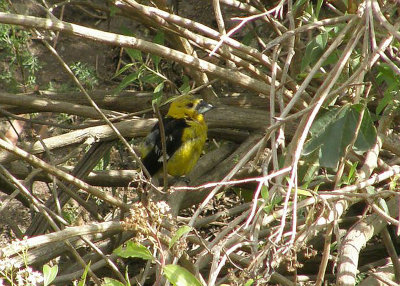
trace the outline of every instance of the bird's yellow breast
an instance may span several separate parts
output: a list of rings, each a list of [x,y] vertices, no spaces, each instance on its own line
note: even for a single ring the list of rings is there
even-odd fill
[[[213,106],[191,95],[183,95],[172,102],[169,108],[167,115],[163,118],[163,122],[165,137],[165,149],[166,153],[164,158],[163,156],[162,135],[158,124],[154,126],[152,130],[146,138],[141,149],[143,164],[152,176],[161,171],[166,157],[167,162],[166,167],[169,174],[176,177],[185,175],[192,170],[199,158],[207,138],[207,126],[204,120],[203,114],[211,110]]]
[[[207,126],[203,120],[198,121],[187,121],[190,127],[185,129],[182,135],[182,145],[173,155],[168,161],[167,166],[167,170],[170,175],[175,176],[181,176],[186,174],[192,170],[199,158],[202,152],[205,143],[207,138]]]

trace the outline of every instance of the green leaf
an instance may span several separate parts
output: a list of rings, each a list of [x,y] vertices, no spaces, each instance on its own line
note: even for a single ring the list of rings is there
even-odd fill
[[[267,186],[265,185],[263,185],[261,189],[261,196],[264,200],[268,201],[269,199],[269,191]]]
[[[352,184],[355,180],[355,173],[357,169],[358,162],[356,162],[352,164],[348,174],[344,174],[341,179],[343,185],[348,185]]]
[[[244,202],[251,202],[253,199],[254,194],[254,190],[246,189],[238,187],[233,187],[232,189],[240,198],[244,200]],[[217,195],[221,194],[223,195],[223,193],[222,192]],[[219,196],[220,199],[222,196]]]
[[[193,229],[190,226],[184,225],[177,230],[175,234],[172,238],[169,243],[169,249],[184,235],[190,232]]]
[[[89,262],[85,268],[84,272],[83,273],[79,282],[78,281],[78,286],[85,286],[86,282],[87,274],[90,268],[91,263],[89,260]]]
[[[351,167],[348,175],[349,179],[353,179],[353,178],[355,174],[358,163],[359,162],[354,162]]]
[[[123,35],[130,36],[135,36],[134,32],[133,34],[131,30],[131,29],[126,26],[122,26],[118,28],[120,29],[120,30]]]
[[[127,53],[131,58],[132,59],[133,59],[139,62],[143,62],[142,54],[140,50],[129,48],[127,48],[125,49]]]
[[[279,204],[282,200],[282,196],[278,193],[273,196],[272,200],[268,205],[263,208],[263,211],[268,214],[272,213],[273,209],[274,211],[275,206]]]
[[[126,258],[130,257],[135,258],[140,258],[146,260],[153,260],[153,257],[151,253],[145,246],[138,244],[133,243],[132,241],[128,241],[127,246],[124,248],[121,246],[114,250],[114,253],[121,257]]]
[[[103,158],[102,157],[103,163],[102,167],[103,169],[101,170],[106,170],[110,163],[111,159],[111,149],[109,149],[105,154]]]
[[[241,41],[243,45],[248,45],[246,46],[250,45],[253,40],[254,36],[255,38],[255,33],[252,29],[251,31],[247,32],[244,36]]]
[[[160,106],[162,102],[163,94],[163,92],[159,92],[157,93],[153,93],[152,100],[152,106],[156,106],[154,105]]]
[[[298,178],[299,182],[301,182],[303,188],[308,188],[309,184],[313,181],[318,174],[319,168],[320,168],[319,161],[319,150],[315,150],[315,151],[307,155],[304,159],[304,164],[300,164],[298,168]]]
[[[50,266],[46,264],[44,265],[43,266],[44,286],[50,285],[52,281],[56,278],[58,271],[58,265],[53,265],[55,266],[51,267]]]
[[[296,10],[310,0],[298,0],[294,3],[293,8],[295,12]]]
[[[301,72],[303,72],[308,66],[312,65],[317,62],[320,57],[323,53],[325,49],[327,43],[328,37],[328,32],[322,32],[322,33],[318,35],[312,40],[308,43],[306,49],[301,65]]]
[[[116,93],[120,92],[133,82],[137,80],[140,71],[136,71],[136,72],[130,74],[123,79],[116,89]]]
[[[377,204],[386,214],[390,216],[389,208],[388,207],[386,201],[382,198],[377,198],[376,200]],[[377,193],[377,191],[375,187],[373,186],[368,186],[364,189],[366,189],[367,193],[372,195]]]
[[[120,9],[112,5],[109,5],[110,13],[110,17],[113,17],[116,13],[120,12]]]
[[[128,267],[126,267],[125,270],[125,279],[127,283],[125,286],[131,286],[129,275],[128,271]]]
[[[152,73],[147,75],[146,75],[141,78],[142,81],[149,84],[158,84],[164,81],[165,80],[156,74]]]
[[[158,31],[154,38],[153,37],[153,42],[160,45],[164,45],[164,41],[165,35],[164,37],[164,32],[160,30],[158,30]]]
[[[318,0],[317,3],[316,11],[315,13],[317,20],[319,17],[320,10],[324,1],[322,0]]]
[[[385,83],[389,86],[398,86],[400,82],[400,79],[397,75],[388,64],[382,63],[377,67],[378,72],[377,77],[376,79],[379,84]]]
[[[135,63],[129,63],[131,64],[127,64],[118,71],[112,78],[113,79],[117,77],[127,70],[131,67],[135,65]]]
[[[320,114],[314,122],[310,130],[311,137],[304,147],[303,155],[308,155],[315,150],[319,149],[319,162],[322,167],[336,169],[339,162],[343,156],[347,147],[352,142],[359,117],[361,105],[347,105],[343,107],[334,107],[327,110],[321,110]],[[376,136],[376,130],[374,126],[368,110],[365,110],[361,125],[354,147],[354,151],[361,153],[367,150],[375,144]]]
[[[393,94],[394,93],[388,92],[384,92],[384,95],[383,99],[378,102],[378,105],[376,109],[376,113],[379,114],[384,110],[386,106],[393,102],[394,99]]]
[[[337,51],[332,52],[323,63],[322,66],[325,66],[337,63],[339,59],[340,55],[340,51],[336,50]],[[326,75],[327,74],[323,74],[324,78]],[[320,76],[321,78],[323,77],[321,76]]]
[[[377,136],[377,132],[370,114],[369,110],[365,109],[360,128],[356,142],[355,142],[353,150],[358,154],[362,154],[364,152],[368,150],[375,144]],[[361,111],[362,105],[358,104],[352,106],[352,111],[355,117],[355,124],[358,118]]]
[[[199,281],[194,275],[184,268],[180,266],[171,264],[170,265],[166,265],[163,269],[165,275],[169,282],[173,284],[175,286],[202,286],[202,285]]]
[[[163,91],[164,86],[164,82],[161,82],[161,83],[157,85],[153,92],[154,93],[159,93]]]
[[[254,279],[250,279],[243,285],[246,286],[252,286],[254,282]]]
[[[159,30],[153,39],[153,42],[160,45],[164,45],[164,34],[163,32]],[[161,58],[159,56],[155,55],[151,55],[151,57],[156,68],[157,66],[157,69],[161,60]]]
[[[384,98],[379,101],[376,111],[378,114],[382,112],[385,107],[393,102],[395,97],[398,96],[400,87],[400,78],[392,69],[389,65],[385,64],[381,64],[377,66],[378,73],[376,79],[379,86],[386,86],[384,93]]]
[[[308,191],[304,189],[298,188],[297,190],[297,194],[300,195],[308,197],[312,197],[313,196],[312,193],[311,193]],[[293,191],[294,193],[294,190]]]
[[[104,279],[104,283],[101,284],[101,286],[125,286],[124,284],[117,280],[111,278],[105,277]]]
[[[189,79],[185,74],[182,79],[183,79],[183,84],[179,87],[179,91],[183,94],[189,93],[190,89]]]

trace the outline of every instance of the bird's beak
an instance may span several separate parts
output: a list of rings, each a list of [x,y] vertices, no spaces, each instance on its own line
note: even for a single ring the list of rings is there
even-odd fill
[[[205,113],[213,108],[214,108],[214,106],[202,100],[196,107],[196,109],[199,114],[203,114]]]

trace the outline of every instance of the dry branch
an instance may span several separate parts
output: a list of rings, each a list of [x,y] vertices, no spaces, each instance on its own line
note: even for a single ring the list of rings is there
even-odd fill
[[[0,104],[3,104],[31,109],[36,111],[53,112],[64,113],[76,115],[84,117],[92,118],[97,119],[101,119],[101,117],[94,108],[71,103],[45,99],[43,98],[39,98],[36,96],[18,95],[1,92],[0,95]],[[110,117],[114,117],[124,115],[118,112],[107,110],[103,110],[104,114]]]
[[[368,216],[365,220],[359,222],[348,232],[343,240],[341,249],[340,250],[340,259],[338,264],[337,285],[354,285],[357,272],[359,256],[361,250],[371,238],[373,236],[377,234],[387,225],[387,221],[386,221],[376,214],[373,214]],[[397,196],[387,202],[387,206],[392,216],[397,216],[399,209],[399,197]]]
[[[51,233],[36,237],[29,238],[26,240],[14,243],[2,249],[2,253],[7,256],[12,256],[17,254],[21,252],[25,249],[35,248],[46,245],[47,243],[51,243],[68,240],[74,237],[85,235],[92,235],[98,233],[111,232],[115,232],[122,231],[123,228],[120,222],[102,222],[104,223],[99,223],[82,227],[83,226],[70,227],[60,231]]]
[[[270,86],[243,73],[224,68],[219,67],[206,61],[160,45],[136,38],[101,31],[66,22],[21,15],[9,14],[0,12],[0,22],[6,24],[20,25],[32,28],[58,31],[96,41],[110,45],[115,45],[128,48],[136,49],[166,58],[171,60],[207,73],[259,93],[268,94]]]
[[[228,268],[230,275],[243,279],[260,278],[256,283],[267,284],[269,277],[281,284],[293,285],[304,278],[313,279],[320,283],[333,277],[326,274],[331,256],[330,239],[326,239],[323,257],[324,261],[318,276],[296,274],[285,277],[277,272],[279,263],[288,261],[294,269],[305,261],[299,251],[312,239],[318,239],[318,233],[328,226],[337,235],[338,224],[349,206],[362,201],[370,203],[378,199],[388,201],[390,216],[372,203],[374,214],[360,220],[338,244],[342,245],[336,282],[346,286],[354,284],[361,248],[388,223],[398,224],[398,191],[388,187],[400,173],[399,166],[390,166],[390,162],[398,162],[398,135],[396,131],[390,132],[392,117],[380,119],[376,144],[364,155],[352,155],[344,158],[341,165],[343,173],[356,162],[363,162],[363,167],[353,170],[357,175],[340,187],[343,180],[341,173],[336,172],[336,184],[332,186],[330,179],[334,171],[322,168],[310,170],[315,175],[325,175],[305,185],[307,196],[300,192],[300,156],[311,126],[322,106],[356,104],[371,100],[380,101],[381,93],[362,98],[366,80],[377,75],[374,66],[383,60],[394,73],[399,73],[397,47],[392,41],[399,39],[398,23],[392,24],[396,11],[390,11],[394,4],[372,0],[365,0],[355,15],[352,7],[337,13],[347,12],[346,16],[332,16],[325,6],[333,7],[332,1],[323,3],[321,10],[327,18],[319,21],[304,12],[309,0],[294,8],[292,1],[282,1],[269,12],[268,5],[253,0],[252,5],[233,0],[218,1],[254,16],[238,18],[239,25],[248,24],[253,27],[255,46],[247,46],[228,36],[235,32],[222,31],[223,22],[219,22],[220,32],[197,22],[171,13],[161,0],[148,6],[132,0],[115,1],[121,12],[150,26],[164,29],[173,49],[136,38],[101,31],[57,20],[54,16],[48,19],[12,14],[0,13],[0,22],[34,28],[57,31],[110,45],[136,49],[180,63],[198,84],[208,83],[207,75],[244,88],[247,95],[236,96],[228,92],[219,99],[213,99],[216,109],[206,115],[211,137],[218,139],[227,138],[241,145],[225,144],[202,157],[197,167],[189,176],[191,186],[212,181],[214,189],[203,186],[161,194],[160,198],[169,201],[173,213],[177,215],[181,208],[202,202],[193,216],[181,220],[194,227],[192,233],[181,241],[193,243],[195,250],[189,251],[196,263],[190,269],[210,285],[227,282],[230,277],[223,272]],[[39,167],[47,173],[41,179],[49,181],[49,174],[70,183],[66,188],[74,193],[81,189],[97,196],[122,211],[120,218],[124,217],[124,210],[133,207],[85,183],[99,180],[98,185],[126,186],[138,174],[134,171],[112,171],[89,174],[93,166],[83,158],[78,162],[88,168],[81,175],[58,169],[34,156],[49,151],[79,144],[111,144],[117,137],[109,126],[95,126],[51,137],[25,148],[30,154],[1,140],[0,147],[6,150],[0,153],[0,163],[21,159],[29,166]],[[27,113],[37,111],[59,112],[93,118],[102,118],[82,101],[78,94],[58,95],[23,95],[13,96],[0,92],[0,102],[7,111]],[[213,196],[229,186],[242,186],[236,180],[222,184],[220,179],[231,180],[241,171],[240,176],[248,177],[247,167],[256,178],[252,178],[253,202],[199,218],[202,209],[212,209],[208,202],[219,203]],[[148,113],[153,94],[127,93],[116,95],[104,92],[93,92],[95,100],[107,116],[120,115],[115,111]],[[53,259],[68,247],[52,242],[58,237],[73,242],[75,246],[87,245],[76,241],[80,232],[69,233],[69,229],[27,240],[37,253],[29,261],[40,261],[37,255],[56,246],[61,250],[46,259]],[[332,33],[331,27],[339,31],[322,48],[319,56],[298,78],[299,64],[307,53],[307,43],[317,35]],[[114,124],[124,137],[143,137],[155,123],[155,119],[128,119],[123,121]],[[160,265],[178,256],[174,251],[167,251],[164,245],[173,232],[171,227],[159,231],[153,244]],[[199,49],[205,52],[214,51],[227,65],[211,63],[210,58],[199,59],[196,54]],[[61,284],[76,278],[82,273],[76,265],[57,279]],[[207,224],[217,226],[206,240],[196,232]],[[289,181],[284,177],[265,180],[271,174],[284,173],[292,171]],[[286,196],[285,204],[274,202],[271,197],[273,193]],[[88,253],[83,258],[101,259],[102,253]],[[113,221],[113,232],[122,233],[120,224]],[[93,265],[96,270],[107,265],[103,259]],[[286,168],[280,169],[279,157],[286,157]],[[25,171],[19,175],[23,178],[39,179]],[[272,16],[284,13],[285,21],[281,23]],[[260,31],[259,23],[272,27],[271,31]],[[370,186],[381,189],[372,194],[364,190]],[[240,71],[227,68],[233,64],[243,67]],[[206,94],[213,95],[213,85],[208,85]],[[155,266],[145,273],[161,273]],[[326,63],[336,52],[337,56],[334,63]],[[105,240],[102,247],[112,242],[115,238]],[[266,56],[273,47],[273,57]],[[302,110],[293,115],[294,107]],[[42,220],[35,220],[35,224],[42,224]],[[97,8],[89,3],[85,7]],[[225,21],[220,13],[218,20]]]

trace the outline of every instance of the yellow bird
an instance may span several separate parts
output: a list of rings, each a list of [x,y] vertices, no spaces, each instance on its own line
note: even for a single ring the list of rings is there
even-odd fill
[[[191,171],[197,162],[200,156],[207,138],[207,126],[204,119],[203,114],[213,108],[213,106],[200,99],[190,95],[186,95],[178,98],[170,104],[169,110],[165,118],[163,118],[163,123],[165,132],[166,146],[167,170],[168,174],[176,177],[184,175]],[[163,165],[163,159],[161,138],[159,125],[157,122],[143,143],[141,149],[143,164],[152,176],[161,170]]]

